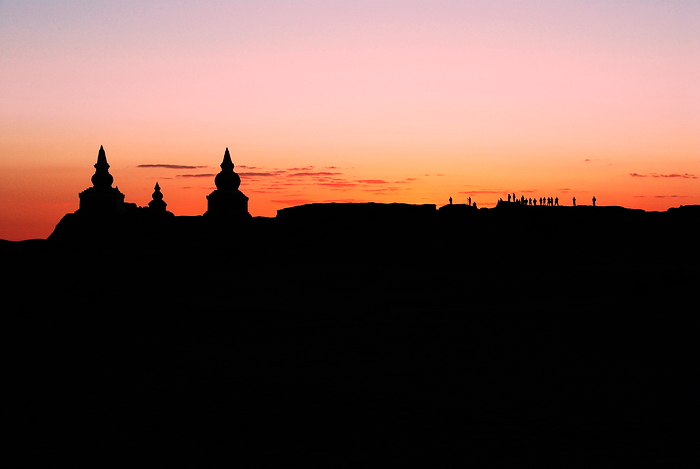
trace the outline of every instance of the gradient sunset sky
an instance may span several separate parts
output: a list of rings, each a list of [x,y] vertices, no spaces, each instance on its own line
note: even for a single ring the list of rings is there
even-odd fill
[[[513,192],[531,197],[557,197],[568,206],[573,196],[586,205],[595,194],[599,204],[658,210],[700,202],[700,1],[505,0],[245,1],[0,1],[0,239],[46,238],[63,215],[78,208],[78,193],[89,186],[100,144],[104,146],[115,182],[128,201],[146,206],[158,180],[170,211],[178,215],[202,215],[226,146],[230,151],[253,215],[273,216],[279,208],[311,202],[361,201],[445,204],[450,196],[458,204],[470,197],[484,208]]]

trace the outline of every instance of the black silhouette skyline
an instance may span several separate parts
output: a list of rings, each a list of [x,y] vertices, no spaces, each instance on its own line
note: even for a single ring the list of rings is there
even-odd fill
[[[112,185],[115,180],[110,173],[105,151],[101,145],[92,179],[93,186],[79,193],[80,207],[75,213],[66,215],[48,238],[50,242],[77,240],[88,242],[86,233],[106,223],[110,226],[102,230],[102,236],[111,237],[118,243],[128,239],[136,243],[145,223],[150,227],[145,231],[152,232],[155,225],[161,222],[166,223],[169,238],[193,230],[209,231],[215,226],[228,223],[253,223],[248,208],[248,197],[240,191],[241,178],[234,170],[234,165],[227,147],[224,153],[220,171],[214,178],[216,189],[207,196],[208,207],[203,220],[191,216],[179,217],[166,222],[164,216],[175,217],[165,209],[167,204],[157,182],[148,207],[139,207],[135,204],[125,202],[125,195]],[[465,204],[453,203],[453,197],[449,197],[448,204],[439,208],[433,204],[415,205],[411,204],[345,203],[316,203],[280,209],[274,220],[293,220],[298,217],[309,222],[308,214],[312,212],[319,222],[336,222],[350,216],[356,223],[414,217],[424,223],[434,223],[461,215],[472,217],[471,221],[497,219],[507,214],[512,217],[515,207],[529,209],[518,216],[528,216],[531,223],[545,217],[549,220],[565,220],[568,224],[577,218],[582,224],[594,217],[599,220],[620,224],[619,216],[630,220],[634,219],[642,210],[617,207],[599,207],[602,211],[589,212],[572,197],[571,208],[576,208],[576,215],[565,210],[558,197],[543,197],[535,198],[509,193],[506,200],[501,198],[494,209],[477,209],[477,203],[468,197]],[[666,219],[688,218],[692,221],[696,219],[697,205],[668,209]],[[556,212],[539,212],[544,207],[549,208],[558,207]],[[590,207],[596,207],[597,198],[592,195]],[[261,225],[263,217],[255,217],[254,223]],[[431,210],[436,213],[428,215]]]
[[[697,313],[699,206],[685,206],[660,212],[535,200],[516,194],[489,210],[470,204],[308,204],[279,210],[275,218],[251,217],[227,148],[203,216],[176,216],[167,211],[167,198],[157,182],[147,207],[129,203],[113,183],[104,149],[100,148],[91,187],[79,193],[79,209],[64,216],[48,239],[0,243],[6,278],[3,296],[11,332],[11,387],[18,418],[14,431],[28,461],[80,459],[107,466],[120,456],[134,460],[157,446],[166,459],[181,455],[183,439],[218,448],[234,443],[238,459],[257,466],[293,459],[326,458],[350,466],[369,453],[403,464],[459,461],[466,455],[484,465],[514,466],[525,461],[560,467],[614,465],[642,455],[649,461],[681,463],[680,453],[696,439],[688,430]],[[120,441],[120,455],[113,454],[113,441]]]

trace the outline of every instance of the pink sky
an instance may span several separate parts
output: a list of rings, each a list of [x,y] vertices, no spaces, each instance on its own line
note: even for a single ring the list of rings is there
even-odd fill
[[[77,193],[88,187],[99,145],[104,145],[115,181],[129,202],[145,205],[159,180],[169,209],[179,215],[201,214],[207,209],[205,195],[213,189],[213,176],[191,177],[216,173],[226,146],[230,149],[253,215],[273,216],[279,208],[306,202],[364,201],[444,204],[451,195],[458,203],[470,196],[482,206],[490,206],[509,191],[586,202],[595,194],[599,204],[658,210],[700,202],[700,10],[698,1],[357,1],[259,1],[253,2],[1,1],[0,5],[0,239],[46,238],[63,214],[78,209]],[[196,166],[190,169],[139,166],[144,165]]]

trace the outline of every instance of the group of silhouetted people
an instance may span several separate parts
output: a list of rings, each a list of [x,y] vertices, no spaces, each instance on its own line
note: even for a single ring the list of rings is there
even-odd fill
[[[518,199],[514,192],[512,195],[508,193],[508,202],[513,202],[522,205],[537,206],[538,204],[541,206],[559,206],[559,197],[549,197],[531,198],[527,198],[523,195]]]
[[[559,197],[550,197],[530,198],[526,198],[524,195],[519,198],[517,198],[515,193],[507,195],[507,201],[521,205],[537,206],[538,204],[541,206],[559,206]],[[597,199],[594,195],[592,198],[592,205],[596,206]],[[576,197],[573,197],[572,200],[573,206],[576,206]],[[501,201],[504,199],[500,199]]]
[[[526,198],[524,195],[517,199],[515,192],[507,195],[507,201],[510,203],[514,203],[527,206],[537,206],[538,204],[541,206],[559,206],[559,198],[557,197]],[[592,198],[592,205],[596,206],[597,199],[594,195]],[[577,206],[577,200],[575,196],[572,199],[573,206]],[[469,196],[467,205],[472,205],[472,200]],[[449,196],[449,205],[453,204],[453,199]],[[476,202],[473,202],[473,206],[476,207]],[[503,202],[502,197],[498,201]]]

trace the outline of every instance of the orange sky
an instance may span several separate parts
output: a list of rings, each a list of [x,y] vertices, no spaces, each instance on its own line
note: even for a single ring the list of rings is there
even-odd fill
[[[226,147],[230,149],[253,215],[274,216],[278,208],[307,202],[362,201],[444,204],[451,195],[457,203],[470,197],[486,208],[509,192],[587,203],[594,194],[599,204],[658,210],[683,204],[700,204],[700,6],[696,1],[641,1],[628,5],[609,2],[421,1],[258,1],[254,5],[242,2],[123,2],[46,1],[39,4],[6,0],[0,7],[0,238],[14,240],[48,236],[61,216],[78,208],[78,193],[88,187],[99,147],[104,144],[114,180],[129,202],[146,205],[156,181],[160,182],[169,210],[180,216],[204,213],[206,200]]]

